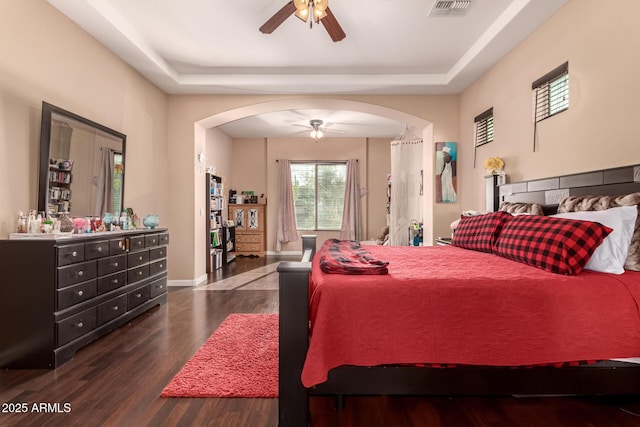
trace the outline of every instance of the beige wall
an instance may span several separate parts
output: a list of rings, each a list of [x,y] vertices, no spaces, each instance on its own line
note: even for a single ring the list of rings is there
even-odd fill
[[[243,191],[253,191],[258,196],[264,194],[266,198],[268,193],[267,172],[268,168],[275,166],[267,164],[267,143],[266,138],[237,138],[233,140],[231,163],[231,172],[230,177],[231,184],[230,189],[236,190],[239,193]]]
[[[90,119],[127,135],[125,202],[141,216],[151,213],[160,213],[161,225],[167,225],[169,194],[166,190],[169,182],[166,138],[167,96],[98,42],[44,1],[37,0],[3,1],[0,16],[0,156],[3,166],[0,170],[0,234],[3,239],[16,228],[16,212],[37,207],[37,193],[41,108],[43,100]]]
[[[484,210],[482,161],[491,156],[502,156],[506,162],[505,170],[511,180],[517,181],[640,163],[640,149],[635,122],[640,114],[640,53],[640,27],[637,22],[640,11],[640,2],[621,0],[607,2],[605,8],[600,0],[572,0],[460,96],[460,111],[461,142],[466,149],[461,151],[462,209]],[[539,123],[537,150],[533,152],[532,96],[531,82],[569,60],[570,106],[568,110]],[[473,117],[493,105],[494,111],[495,141],[478,149],[478,166],[473,170]]]

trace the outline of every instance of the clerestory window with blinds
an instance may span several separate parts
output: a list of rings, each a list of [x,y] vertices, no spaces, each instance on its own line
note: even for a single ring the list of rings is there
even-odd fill
[[[291,162],[291,172],[294,207],[297,229],[302,230],[341,230],[344,202],[346,178],[346,162]]]
[[[484,112],[474,118],[475,126],[475,146],[477,147],[493,141],[494,128],[494,124],[493,107]]]
[[[532,83],[532,90],[534,91],[535,103],[535,123],[539,122],[545,119],[568,109],[569,105],[569,86],[568,61]]]

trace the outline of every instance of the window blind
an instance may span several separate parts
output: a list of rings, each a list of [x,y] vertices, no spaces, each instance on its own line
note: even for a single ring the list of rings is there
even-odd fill
[[[568,62],[565,63],[546,74],[532,83],[532,88],[534,95],[535,102],[534,111],[534,133],[533,150],[534,152],[537,138],[537,123],[568,109],[569,105],[569,85]]]
[[[567,109],[569,105],[569,88],[568,61],[532,83],[532,88],[535,93],[535,121],[538,122],[561,112]]]
[[[475,146],[477,147],[493,141],[493,132],[494,130],[493,125],[494,121],[493,112],[493,108],[491,108],[474,118],[475,126]]]

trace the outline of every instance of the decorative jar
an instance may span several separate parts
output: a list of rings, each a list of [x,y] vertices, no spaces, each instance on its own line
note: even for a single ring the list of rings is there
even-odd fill
[[[143,221],[143,225],[148,229],[155,229],[159,224],[159,216],[157,215],[148,215],[144,217]]]

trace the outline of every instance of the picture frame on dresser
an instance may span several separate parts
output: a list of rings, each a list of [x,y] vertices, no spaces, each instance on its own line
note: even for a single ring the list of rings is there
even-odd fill
[[[0,330],[0,368],[56,368],[73,358],[77,350],[123,325],[153,307],[167,302],[168,257],[169,232],[165,228],[111,232],[77,234],[58,239],[31,238],[0,240],[0,268],[3,272],[3,285],[0,289],[0,323],[13,327]]]

